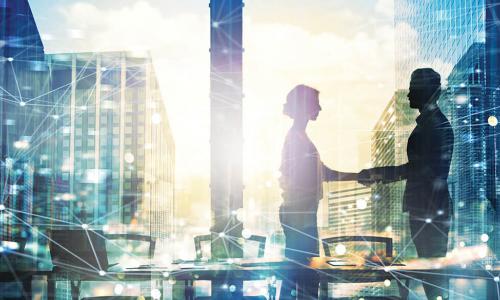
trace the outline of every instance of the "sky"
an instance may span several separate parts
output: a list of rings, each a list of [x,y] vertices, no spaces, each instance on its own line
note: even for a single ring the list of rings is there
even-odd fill
[[[310,124],[307,132],[316,145],[325,164],[337,170],[357,171],[369,162],[370,132],[394,92],[394,51],[393,0],[246,0],[244,11],[244,123],[244,176],[246,180],[263,173],[272,173],[278,170],[282,143],[292,121],[281,113],[287,92],[297,84],[308,84],[319,90],[322,110],[317,121]],[[209,13],[208,0],[29,0],[47,53],[118,50],[150,50],[167,110],[176,146],[176,171],[179,184],[193,177],[209,177]]]

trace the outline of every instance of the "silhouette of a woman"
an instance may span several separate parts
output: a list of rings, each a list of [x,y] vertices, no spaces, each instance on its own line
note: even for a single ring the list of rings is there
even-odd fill
[[[280,208],[280,221],[284,231],[286,248],[285,255],[288,259],[307,264],[310,257],[319,256],[319,250],[317,220],[317,211],[319,202],[323,196],[322,183],[326,181],[357,180],[357,173],[344,173],[333,170],[324,165],[315,146],[306,134],[307,122],[316,120],[321,109],[319,102],[319,92],[315,89],[305,85],[298,85],[289,92],[283,112],[294,120],[293,124],[286,136],[282,152],[280,185],[283,191],[283,202]],[[317,278],[312,278],[300,286],[305,286],[304,291],[296,291],[293,283],[295,274],[290,274],[289,278],[283,285],[280,295],[284,299],[294,299],[299,292],[298,299],[316,299],[318,292]]]

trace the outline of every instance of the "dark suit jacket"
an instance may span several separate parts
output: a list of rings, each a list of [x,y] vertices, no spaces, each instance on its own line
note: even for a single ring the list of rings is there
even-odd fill
[[[452,209],[450,196],[447,181],[453,150],[454,137],[452,128],[448,120],[435,104],[430,104],[424,109],[416,120],[417,125],[409,137],[407,149],[408,163],[398,166],[376,168],[372,169],[373,174],[380,176],[383,182],[389,182],[407,179],[404,195],[404,211],[408,211],[413,215],[430,217],[438,215],[449,215]]]

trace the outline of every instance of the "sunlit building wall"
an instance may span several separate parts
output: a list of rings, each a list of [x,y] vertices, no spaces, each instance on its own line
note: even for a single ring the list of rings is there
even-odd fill
[[[54,219],[79,224],[83,223],[115,231],[150,233],[157,237],[167,237],[172,231],[174,196],[174,145],[163,101],[149,55],[138,55],[125,52],[106,52],[100,53],[58,54],[47,55],[54,100],[58,111],[52,116],[57,122],[57,159],[56,192],[54,198]]]
[[[355,182],[332,182],[327,185],[326,201],[328,204],[328,232],[332,235],[336,236],[349,235],[364,235],[371,231],[371,201],[370,199],[371,193],[370,189],[362,187]]]
[[[498,92],[500,86],[498,56],[498,44],[500,7],[496,1],[487,0],[465,1],[456,1],[438,0],[425,2],[414,0],[405,1],[397,0],[395,4],[396,47],[396,75],[398,88],[407,88],[411,71],[419,67],[433,67],[441,74],[445,91],[439,104],[450,120],[454,128],[455,138],[454,152],[449,182],[454,203],[455,219],[453,233],[453,247],[468,246],[484,242],[484,233],[491,237],[498,236],[499,220],[490,214],[492,203],[498,197],[499,183],[498,140],[495,133],[497,129],[491,125],[498,116],[500,102]],[[498,253],[498,242],[491,238],[487,241]]]
[[[410,109],[408,102],[406,90],[398,90],[393,96],[387,105],[375,126],[373,130],[372,143],[372,164],[374,167],[399,165],[407,162],[406,150],[408,137],[416,124],[415,121],[418,111]],[[403,212],[403,197],[405,185],[404,181],[387,184],[378,184],[373,187],[372,204],[372,218],[373,230],[378,234],[393,238],[395,256],[408,257],[413,255],[414,251],[410,243],[411,239],[409,234],[408,215]]]

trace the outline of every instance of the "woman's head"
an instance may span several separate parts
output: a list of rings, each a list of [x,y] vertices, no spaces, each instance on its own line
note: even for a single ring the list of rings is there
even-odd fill
[[[293,119],[317,120],[316,119],[318,115],[321,110],[321,106],[319,104],[319,91],[311,87],[304,85],[297,85],[288,93],[286,103],[284,104],[283,113]]]

